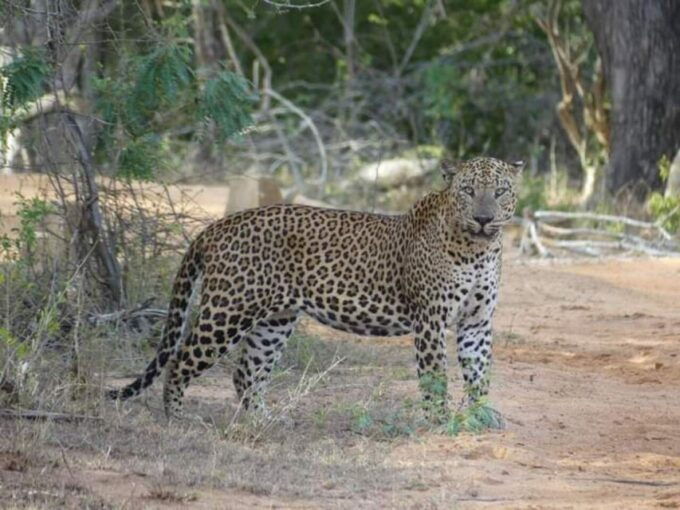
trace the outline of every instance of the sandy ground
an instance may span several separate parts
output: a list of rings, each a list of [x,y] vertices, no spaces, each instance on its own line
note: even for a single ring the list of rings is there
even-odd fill
[[[510,246],[505,259],[501,299],[497,316],[491,400],[507,419],[506,430],[448,437],[399,414],[418,399],[410,338],[369,339],[338,333],[307,320],[301,327],[301,335],[272,391],[273,406],[285,404],[286,419],[271,425],[251,425],[233,419],[236,404],[227,365],[220,366],[188,389],[188,408],[207,424],[166,424],[160,411],[160,384],[151,389],[145,398],[117,408],[99,398],[95,421],[51,422],[0,419],[0,508],[411,508],[624,509],[680,507],[680,259],[610,259],[601,261],[521,260]],[[144,365],[140,358],[132,368],[108,367],[106,384],[120,384]],[[306,396],[300,388],[314,370],[323,373],[337,354],[344,360],[313,384]],[[460,396],[460,377],[455,366],[450,371],[451,391]],[[305,359],[313,367],[305,372],[300,366]]]
[[[189,451],[195,438],[205,434],[200,427],[178,432],[159,419],[143,422],[148,431],[127,427],[128,434],[149,434],[150,450],[110,454],[120,430],[99,446],[63,438],[74,425],[64,424],[50,434],[61,435],[63,461],[50,466],[10,449],[0,455],[0,477],[5,503],[25,501],[29,475],[41,471],[40,481],[53,489],[35,489],[35,494],[66,498],[69,489],[87,493],[90,507],[117,508],[662,508],[680,508],[680,310],[679,306],[680,260],[650,259],[544,263],[522,261],[511,254],[507,257],[497,324],[497,340],[492,399],[508,421],[507,430],[452,437],[418,429],[411,435],[387,439],[349,431],[338,425],[312,429],[309,416],[338,400],[354,398],[365,403],[367,395],[341,389],[347,378],[342,365],[328,375],[328,385],[304,399],[291,413],[301,424],[286,427],[277,440],[297,442],[302,453],[298,461],[266,457],[255,462],[237,454],[227,469],[239,471],[241,462],[254,477],[251,485],[235,483],[228,487],[186,480],[173,484],[167,472],[182,471],[179,453],[164,454],[168,442],[156,439],[171,430]],[[378,339],[369,356],[361,351],[347,369],[361,367],[349,379],[368,385],[390,384],[385,391],[400,399],[417,397],[415,380],[407,375],[371,380],[392,365],[408,371],[412,353],[409,339]],[[190,401],[204,418],[219,412],[220,405],[234,396],[222,373],[202,380],[190,389]],[[331,448],[347,466],[326,474],[301,475],[304,482],[271,483],[269,469],[278,477],[287,464],[325,458]],[[329,344],[355,344],[359,350],[372,341],[337,333],[310,322],[303,325],[304,334],[330,339]],[[140,455],[163,459],[164,468],[141,466],[134,459]],[[277,446],[266,441],[246,446],[251,455]],[[229,438],[217,439],[214,448],[229,448]],[[304,453],[306,441],[322,449]],[[157,390],[148,400],[159,407]],[[53,440],[44,447],[54,450]],[[373,475],[377,483],[366,482]]]
[[[229,187],[222,185],[198,185],[194,184],[172,185],[165,188],[159,184],[141,182],[134,184],[133,188],[143,197],[148,200],[165,200],[166,195],[170,197],[177,208],[190,209],[200,215],[216,218],[224,215],[229,195]],[[18,227],[20,221],[16,214],[20,197],[40,197],[48,201],[58,204],[54,190],[46,176],[35,174],[21,174],[19,175],[0,175],[0,235],[10,233],[12,229]],[[101,179],[98,183],[111,187],[112,180]],[[66,195],[70,195],[72,191],[66,183],[62,182]],[[118,184],[117,188],[122,189],[122,185]]]

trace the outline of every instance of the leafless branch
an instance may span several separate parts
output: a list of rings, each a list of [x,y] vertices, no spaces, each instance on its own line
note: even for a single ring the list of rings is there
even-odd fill
[[[0,412],[0,418],[18,419],[37,420],[64,421],[66,422],[83,421],[99,421],[103,419],[101,418],[93,416],[69,414],[53,412],[32,410],[16,410],[2,409]]]
[[[327,179],[328,169],[328,164],[325,145],[321,136],[313,120],[302,110],[290,101],[277,92],[271,89],[266,89],[262,92],[270,96],[278,101],[292,112],[299,116],[311,130],[317,144],[320,158],[321,170],[318,183],[325,183]]]
[[[85,144],[81,130],[72,115],[64,113],[65,125],[83,171],[83,180],[87,189],[87,195],[85,204],[89,215],[90,224],[93,230],[93,243],[97,249],[98,256],[105,269],[107,281],[113,302],[121,303],[123,298],[122,281],[120,267],[114,254],[108,237],[105,231],[100,205],[98,188],[95,178],[95,173],[90,154]]]
[[[619,223],[639,228],[656,230],[666,240],[672,240],[671,235],[662,227],[658,223],[646,222],[622,216],[600,214],[587,212],[544,211],[536,211],[533,216],[538,220],[548,222],[557,220],[574,219],[588,220],[615,223]]]
[[[398,68],[398,74],[402,74],[409,62],[417,46],[429,23],[430,23],[433,12],[433,1],[431,0],[425,6],[419,22],[413,35],[410,43],[404,55],[403,56]]]
[[[262,87],[265,91],[271,89],[272,71],[268,61],[262,52],[247,32],[240,27],[228,14],[224,9],[222,14],[227,24],[255,56],[258,63],[262,66],[264,74]],[[262,109],[266,111],[269,107],[269,94],[263,94]],[[253,83],[257,83],[258,80],[253,77]]]
[[[519,251],[524,254],[530,254],[535,250],[541,256],[548,256],[561,249],[575,252],[585,255],[598,257],[610,253],[641,253],[652,256],[677,256],[680,251],[680,244],[673,241],[670,235],[657,223],[646,222],[622,216],[607,215],[584,212],[538,211],[532,213],[526,210],[522,220],[523,230]],[[576,226],[572,227],[554,226],[549,222],[589,221],[640,229],[636,235],[626,231],[613,231],[600,228]],[[655,232],[658,236],[655,241],[643,232]]]
[[[320,0],[312,1],[305,3],[295,4],[291,3],[291,0],[280,1],[274,0],[262,0],[266,3],[280,9],[299,9],[299,10],[318,7],[330,2],[330,0]]]

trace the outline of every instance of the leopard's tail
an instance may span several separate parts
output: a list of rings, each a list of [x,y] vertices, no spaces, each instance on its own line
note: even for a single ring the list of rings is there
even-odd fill
[[[174,283],[168,313],[161,340],[156,355],[146,368],[143,374],[133,382],[122,388],[106,392],[109,399],[126,400],[136,396],[153,383],[156,378],[162,373],[162,369],[177,350],[184,334],[189,306],[196,283],[203,272],[204,267],[202,243],[202,236],[198,236],[191,244],[183,258]]]

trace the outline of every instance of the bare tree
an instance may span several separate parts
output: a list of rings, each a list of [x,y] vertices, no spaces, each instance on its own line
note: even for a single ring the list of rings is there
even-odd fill
[[[557,106],[557,112],[560,123],[567,135],[568,140],[578,156],[583,176],[581,195],[581,203],[586,203],[594,193],[599,155],[609,150],[609,117],[605,97],[605,83],[601,60],[596,61],[591,77],[585,76],[583,63],[593,42],[585,42],[574,48],[569,42],[567,34],[562,33],[559,22],[563,0],[551,0],[544,13],[534,12],[534,20],[545,33],[548,40],[559,75],[562,96]]]

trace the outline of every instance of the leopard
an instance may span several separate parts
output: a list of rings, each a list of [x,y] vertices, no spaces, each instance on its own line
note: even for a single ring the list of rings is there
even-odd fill
[[[418,199],[404,214],[386,214],[288,204],[279,204],[236,212],[210,224],[195,237],[184,254],[173,285],[167,316],[155,357],[137,379],[122,388],[109,391],[109,397],[122,401],[137,396],[164,372],[163,403],[167,417],[184,417],[183,396],[189,384],[227,354],[235,360],[232,379],[240,404],[246,409],[262,409],[267,382],[301,316],[308,316],[325,325],[351,334],[386,337],[413,335],[416,370],[424,404],[437,404],[445,413],[449,399],[438,399],[442,385],[447,396],[447,330],[454,330],[458,362],[461,368],[464,394],[469,406],[488,396],[492,352],[492,322],[498,299],[504,227],[513,219],[524,162],[510,162],[490,157],[476,157],[463,161],[443,161],[440,165],[444,185]],[[423,381],[439,381],[437,392]],[[191,302],[195,308],[192,321],[188,320]]]

